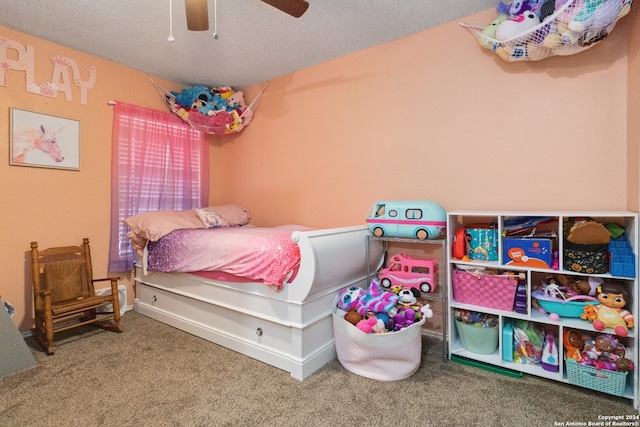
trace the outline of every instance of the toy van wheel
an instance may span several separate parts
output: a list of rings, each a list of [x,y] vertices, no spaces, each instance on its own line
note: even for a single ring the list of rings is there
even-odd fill
[[[416,232],[416,237],[420,240],[424,240],[428,239],[429,236],[427,231],[423,229],[421,229]]]
[[[425,282],[426,283],[421,283],[420,288],[421,291],[425,293],[427,293],[431,292],[432,289],[430,284]]]
[[[384,232],[382,228],[378,227],[376,227],[375,229],[374,227],[373,233],[375,237],[382,237],[384,236]]]
[[[390,280],[391,279],[385,278],[384,277],[381,281],[381,283],[382,287],[388,289],[390,288],[392,284]]]

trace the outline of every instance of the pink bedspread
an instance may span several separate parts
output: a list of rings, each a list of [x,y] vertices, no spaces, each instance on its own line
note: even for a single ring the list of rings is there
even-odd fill
[[[300,253],[298,245],[290,239],[292,232],[298,230],[304,231],[311,229],[303,226],[285,226],[268,228],[248,226],[242,227],[176,230],[163,237],[156,242],[148,242],[148,269],[153,271],[174,272],[221,271],[271,285],[280,288],[286,278],[300,263]]]

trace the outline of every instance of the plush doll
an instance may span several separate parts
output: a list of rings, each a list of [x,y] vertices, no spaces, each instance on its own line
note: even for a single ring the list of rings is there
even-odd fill
[[[362,288],[356,287],[352,287],[342,290],[339,294],[337,305],[341,310],[348,311],[355,308],[359,314],[363,316],[368,312],[375,313],[387,312],[392,318],[397,312],[396,304],[399,298],[395,293],[382,290],[378,279],[374,278],[366,292]]]
[[[570,329],[565,329],[563,333],[563,343],[565,350],[565,357],[568,359],[575,359],[576,361],[580,361],[582,352],[585,344],[582,335],[578,331]]]
[[[584,31],[585,28],[592,23],[594,16],[598,13],[598,9],[607,1],[605,0],[584,0],[584,5],[577,15],[573,19],[569,24],[569,28],[573,31],[579,32]]]
[[[584,308],[581,318],[587,320],[592,321],[594,329],[598,331],[602,331],[606,328],[613,328],[616,335],[623,337],[628,336],[628,328],[634,327],[634,323],[633,316],[625,307],[629,298],[628,291],[621,285],[616,283],[606,282],[598,287],[597,298],[601,305],[589,305]]]
[[[398,310],[407,309],[413,309],[415,317],[414,321],[418,321],[422,319],[422,317],[429,318],[433,317],[433,312],[430,308],[430,304],[423,304],[417,301],[417,299],[420,295],[420,291],[415,288],[406,289],[400,288],[394,288],[394,292],[398,294]]]
[[[364,318],[357,323],[356,326],[358,329],[366,333],[372,333],[376,324],[377,324],[377,320],[374,316],[370,316]]]
[[[354,325],[358,325],[356,324],[363,319],[363,315],[362,317],[356,310],[355,307],[345,314],[344,318],[350,323]]]
[[[246,107],[244,99],[243,92],[241,91],[235,91],[227,100],[229,110],[230,109],[236,110],[242,112],[242,110]]]
[[[509,17],[507,14],[499,14],[490,24],[483,29],[482,34],[479,38],[479,44],[484,48],[488,49],[492,49],[494,41],[490,39],[495,39],[496,35],[496,31],[497,27]],[[457,230],[462,232],[461,237],[456,234],[456,239],[461,239],[459,243],[462,244],[466,244],[466,239],[464,236],[464,230]],[[462,247],[464,248],[464,252],[460,250],[453,256],[462,259],[466,252],[466,245]]]
[[[569,24],[580,10],[580,7],[574,3],[572,3],[564,8],[549,25],[545,26],[545,32],[542,36],[544,46],[551,49],[555,48],[572,46],[577,43],[580,36],[580,34],[569,29]],[[568,0],[556,0],[555,10],[557,11],[564,7]]]
[[[211,97],[211,93],[206,85],[195,85],[193,86],[187,86],[182,89],[180,93],[172,91],[170,92],[175,98],[178,105],[183,108],[189,109],[196,100],[201,99],[206,101]]]
[[[186,86],[179,92],[172,91],[170,92],[174,97],[177,105],[182,108],[189,108],[194,100],[193,91],[193,87],[189,86]]]
[[[541,22],[535,13],[528,11],[522,14],[506,19],[496,27],[496,33],[495,38],[501,41],[508,40],[514,37],[522,34],[523,35]]]

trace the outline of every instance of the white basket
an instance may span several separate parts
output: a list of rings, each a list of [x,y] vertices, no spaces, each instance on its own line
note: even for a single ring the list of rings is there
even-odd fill
[[[126,313],[127,309],[127,289],[125,285],[118,285],[118,297],[120,312],[121,317]],[[95,290],[95,295],[99,296],[110,295],[111,293],[111,288],[103,288]],[[110,304],[99,308],[95,310],[100,313],[111,312],[114,310],[112,304]]]
[[[505,40],[494,39],[495,27],[490,26],[482,27],[459,23],[472,32],[482,47],[492,50],[502,59],[508,62],[527,61],[536,61],[544,59],[550,56],[564,56],[576,54],[592,47],[604,39],[614,28],[618,20],[628,14],[633,0],[605,0],[584,20],[580,12],[585,9],[585,2],[594,3],[600,3],[594,0],[569,0],[551,15],[542,22],[529,30]]]
[[[334,303],[333,319],[335,346],[338,359],[345,369],[353,373],[367,378],[384,381],[392,381],[406,379],[415,373],[421,365],[422,347],[421,327],[427,319],[423,316],[420,321],[399,331],[384,333],[365,333],[336,313],[337,299]]]

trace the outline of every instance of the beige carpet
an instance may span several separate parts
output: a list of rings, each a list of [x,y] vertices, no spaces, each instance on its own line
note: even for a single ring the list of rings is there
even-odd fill
[[[521,378],[513,378],[453,362],[442,363],[441,355],[425,352],[420,370],[409,379],[395,382],[381,382],[350,374],[336,359],[301,383],[287,373],[129,311],[124,317],[125,332],[119,334],[91,328],[67,332],[58,343],[56,354],[48,357],[38,349],[31,339],[27,340],[38,362],[37,367],[0,379],[0,426],[317,426],[554,426],[558,423],[579,423],[598,422],[602,416],[638,416],[630,400],[526,375]],[[425,347],[432,346],[431,338],[425,337]]]

